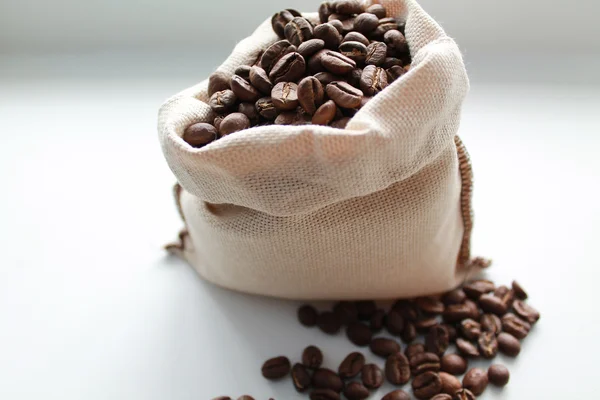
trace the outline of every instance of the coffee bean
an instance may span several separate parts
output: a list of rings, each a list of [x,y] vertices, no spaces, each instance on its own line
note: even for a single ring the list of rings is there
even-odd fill
[[[310,74],[315,75],[321,72],[325,72],[326,70],[322,63],[322,60],[324,56],[329,50],[324,49],[319,51],[309,58],[307,65],[307,70]]]
[[[373,4],[366,9],[366,12],[371,13],[378,17],[379,18],[385,18],[387,13],[385,8],[383,5],[379,4]]]
[[[466,295],[462,289],[461,288],[457,288],[444,294],[442,297],[442,302],[446,305],[456,304],[460,304],[464,302],[466,299]]]
[[[343,37],[342,44],[348,42],[357,42],[362,44],[366,47],[370,44],[369,40],[362,34],[358,32],[353,31],[348,33]]]
[[[411,371],[409,362],[406,356],[402,352],[398,352],[394,354],[392,354],[386,359],[385,368],[385,373],[387,380],[391,383],[395,385],[402,385],[406,383],[410,380],[411,375]]]
[[[344,34],[344,27],[343,23],[340,20],[334,19],[330,20],[329,19],[328,23],[335,27],[337,31],[341,34]]]
[[[343,75],[350,73],[352,69],[356,68],[356,63],[351,59],[345,56],[338,52],[330,50],[326,50],[321,57],[321,65],[326,69],[334,74]]]
[[[209,78],[208,91],[208,95],[211,96],[215,93],[221,91],[230,89],[229,81],[230,81],[229,77],[225,73],[221,72],[216,72],[211,74]]]
[[[237,400],[256,400],[251,396],[247,395],[243,395],[239,397],[238,396]]]
[[[456,342],[456,346],[460,353],[466,357],[472,358],[476,358],[480,356],[479,349],[478,351],[477,347],[470,342],[466,340],[461,338],[457,338]]]
[[[450,342],[454,342],[456,340],[457,336],[457,332],[456,328],[452,325],[448,324],[441,324],[441,326],[445,328],[448,333],[449,338]]]
[[[503,387],[509,382],[510,376],[509,370],[504,366],[499,364],[495,364],[490,366],[487,373],[489,382],[496,386]]]
[[[474,394],[469,390],[463,388],[455,393],[454,398],[454,400],[475,400],[476,398]]]
[[[296,46],[292,45],[289,41],[285,40],[280,41],[276,42],[267,48],[263,54],[260,60],[260,66],[268,73],[277,62],[281,58],[285,55],[289,53],[296,52]]]
[[[372,42],[367,48],[367,54],[365,60],[366,64],[371,65],[379,66],[383,63],[387,55],[387,47],[385,43],[381,42]]]
[[[382,357],[387,357],[392,354],[394,354],[400,351],[401,347],[399,343],[392,339],[384,338],[375,338],[371,340],[370,346],[370,350],[375,354]]]
[[[351,382],[344,388],[343,392],[345,396],[348,400],[362,400],[366,399],[370,395],[369,391],[362,383],[358,382]]]
[[[409,345],[405,351],[405,354],[409,360],[414,356],[417,354],[421,353],[425,353],[425,345],[421,343],[414,343]]]
[[[296,83],[286,82],[280,82],[274,86],[271,95],[271,99],[273,103],[277,110],[293,110],[298,106],[297,87]]]
[[[451,304],[447,305],[443,313],[443,320],[449,323],[454,323],[459,322],[470,317],[472,313],[470,306],[465,303],[459,304]]]
[[[313,35],[313,28],[309,21],[302,17],[296,17],[286,25],[284,29],[284,34],[287,40],[294,45],[297,46],[306,41],[312,39]]]
[[[328,84],[333,82],[343,80],[343,77],[338,76],[333,74],[329,72],[320,72],[314,75],[314,77],[319,80],[319,81],[324,87]]]
[[[345,41],[339,46],[339,50],[341,54],[353,60],[358,63],[361,63],[365,61],[367,53],[367,46],[359,42]]]
[[[294,82],[304,75],[306,70],[306,64],[304,59],[297,51],[292,53],[289,53],[280,58],[272,68],[268,78],[275,84],[282,82]]]
[[[232,90],[227,89],[222,91],[215,92],[210,98],[208,103],[214,112],[221,114],[225,113],[232,110],[235,106],[237,100],[236,96]]]
[[[405,323],[404,328],[402,332],[401,337],[404,342],[409,343],[416,339],[417,335],[417,331],[415,326],[412,322],[408,321],[409,322],[405,321]],[[365,97],[362,98],[365,99]]]
[[[340,400],[340,395],[334,391],[329,389],[316,389],[311,392],[309,396],[310,400]]]
[[[198,148],[202,147],[207,144],[217,139],[218,137],[217,129],[213,125],[206,123],[196,123],[185,129],[182,139],[186,142],[193,147]]]
[[[243,102],[238,105],[238,112],[239,112],[247,116],[250,121],[251,126],[252,126],[256,125],[259,121],[259,115],[255,107],[254,103]]]
[[[241,113],[237,112],[228,115],[224,118],[220,125],[219,130],[220,135],[223,136],[246,129],[250,127],[250,121],[247,116]]]
[[[399,300],[392,306],[392,310],[399,312],[405,320],[414,321],[418,320],[418,310],[416,306],[413,302],[406,300]]]
[[[343,383],[339,376],[333,371],[325,368],[321,368],[316,370],[313,374],[312,380],[312,384],[315,388],[324,389],[329,389],[339,393],[343,387]]]
[[[448,394],[444,393],[440,393],[431,398],[431,400],[452,400],[452,396]]]
[[[234,72],[234,76],[236,75],[242,77],[243,79],[248,81],[249,79],[249,75],[251,67],[252,66],[246,65],[242,65],[238,67],[237,67]]]
[[[318,11],[319,19],[321,23],[325,23],[327,22],[329,17],[333,12],[333,10],[330,3],[328,2],[323,2],[319,7]]]
[[[421,318],[414,322],[415,327],[418,332],[424,333],[429,331],[430,329],[438,324],[437,318],[435,317],[431,317],[429,318]]]
[[[307,347],[303,350],[302,357],[302,364],[306,367],[312,369],[316,369],[320,367],[322,363],[323,359],[323,355],[321,351],[318,347],[312,345]]]
[[[441,359],[441,371],[454,375],[460,375],[464,374],[467,369],[468,365],[467,361],[464,358],[457,354],[445,354]]]
[[[483,294],[479,299],[479,306],[486,312],[495,314],[501,316],[507,312],[507,308],[500,298],[497,297],[492,294]]]
[[[478,344],[481,355],[485,358],[489,359],[493,358],[497,355],[498,349],[498,344],[495,333],[489,332],[483,332],[478,339]]]
[[[512,306],[514,299],[514,292],[506,286],[503,285],[495,289],[494,294],[495,297],[498,297],[505,306],[508,311]]]
[[[361,353],[357,352],[353,352],[348,355],[341,363],[338,369],[338,373],[341,379],[348,379],[356,377],[361,371],[365,363],[365,357]]]
[[[447,349],[450,343],[448,331],[443,327],[439,325],[431,327],[426,337],[426,348],[428,352],[437,354],[439,356],[443,355]]]
[[[349,84],[356,88],[360,89],[360,81],[362,74],[363,70],[359,68],[357,68],[353,70],[347,75],[346,80]],[[363,106],[366,102],[364,101],[365,97],[364,95],[363,97],[363,101],[359,107],[359,108]]]
[[[275,32],[280,38],[284,38],[284,31],[285,27],[289,22],[293,20],[294,17],[300,16],[299,12],[292,10],[284,10],[275,14],[274,14],[271,20],[272,27]]]
[[[440,363],[440,359],[437,355],[433,353],[426,352],[424,353],[418,353],[411,357],[410,360],[411,371],[414,376],[430,371],[435,372],[439,372],[441,367]]]
[[[346,117],[342,117],[342,118],[335,120],[330,123],[330,126],[333,128],[341,129],[345,129],[350,120],[350,118]]]
[[[227,396],[218,396],[220,397],[216,397],[211,400],[232,400],[231,397]]]
[[[217,131],[219,130],[220,126],[221,123],[224,118],[224,116],[220,115],[218,115],[214,118],[213,123],[214,127],[218,130]]]
[[[354,14],[358,14],[363,11],[363,7],[358,0],[338,0],[333,3],[334,7],[336,13],[349,15]]]
[[[513,303],[513,307],[514,313],[520,317],[524,320],[530,322],[528,323],[533,324],[538,321],[540,317],[540,313],[535,309],[521,300],[515,300]]]
[[[522,320],[514,314],[508,313],[502,317],[503,330],[508,333],[512,335],[518,339],[524,339],[528,334],[532,326],[527,322]]]
[[[324,41],[324,47],[328,49],[337,49],[340,44],[342,40],[342,36],[332,24],[326,23],[317,26],[313,32],[313,36]]]
[[[297,363],[292,367],[291,373],[292,379],[295,389],[299,392],[304,392],[310,387],[311,383],[311,377],[304,365]]]
[[[429,399],[437,394],[441,391],[442,387],[442,383],[440,378],[438,374],[434,372],[426,372],[414,378],[411,385],[413,390],[413,394],[419,399]]]
[[[486,372],[478,368],[471,368],[465,375],[463,379],[463,387],[469,390],[476,396],[480,396],[485,390],[488,384],[488,378]]]
[[[324,97],[324,91],[322,85],[317,78],[310,76],[312,77],[307,77],[299,82],[297,92],[299,102],[302,107],[308,114],[313,115],[320,106],[322,105]],[[342,322],[349,322],[342,318]],[[352,304],[351,302],[346,304]]]
[[[373,364],[367,364],[363,366],[361,374],[362,381],[365,386],[370,389],[376,389],[380,387],[383,383],[383,374],[381,370],[377,365]]]
[[[388,84],[394,81],[404,75],[406,72],[403,67],[399,66],[398,64],[387,69],[386,72],[388,80]]]
[[[379,23],[379,18],[371,13],[362,13],[355,18],[354,23],[354,27],[355,31],[357,31],[361,33],[368,34],[376,29]]]
[[[326,125],[330,123],[334,119],[336,114],[337,108],[335,104],[331,99],[319,107],[314,114],[312,119],[312,123],[316,125]]]
[[[494,283],[488,280],[474,280],[463,286],[463,290],[468,297],[474,300],[478,300],[480,296],[484,294],[489,293],[494,291],[495,287]]]
[[[381,66],[383,68],[387,70],[388,69],[395,66],[402,67],[403,62],[401,61],[403,60],[393,57],[391,57],[387,56]]]
[[[466,319],[460,322],[460,330],[463,337],[469,340],[477,340],[481,334],[481,326],[478,322],[471,319]]]
[[[249,79],[251,84],[257,89],[264,94],[270,94],[273,86],[265,70],[258,66],[253,66],[250,70],[249,75]]]
[[[395,54],[404,53],[408,51],[408,45],[406,39],[402,33],[395,29],[386,31],[383,37],[384,42],[387,46],[388,53],[390,50]]]
[[[459,379],[452,375],[448,373],[444,372],[439,372],[439,376],[442,383],[442,388],[441,392],[446,394],[453,395],[457,391],[461,389],[462,385]]]
[[[423,312],[431,315],[443,313],[445,307],[443,303],[438,297],[432,296],[427,297],[420,297],[416,299],[415,303],[418,308]],[[375,67],[367,67],[364,69],[371,68],[377,68]]]
[[[373,65],[367,65],[364,69],[360,79],[360,89],[368,96],[373,96],[380,92],[388,86],[388,77],[386,72],[384,69],[377,67]]]
[[[371,341],[372,333],[369,327],[365,324],[361,322],[351,322],[348,326],[346,333],[349,340],[354,344],[358,346],[367,346]]]
[[[325,42],[320,39],[311,39],[304,42],[298,47],[297,52],[301,55],[306,59],[313,55],[325,47]]]
[[[502,324],[501,320],[497,315],[491,314],[485,314],[480,317],[481,330],[485,332],[491,332],[497,335],[502,331]]]
[[[464,304],[467,308],[469,310],[469,314],[467,317],[475,320],[479,320],[481,313],[478,306],[474,301],[470,300],[465,300]]]
[[[264,362],[261,370],[262,374],[266,379],[273,380],[282,378],[287,375],[290,371],[291,366],[290,362],[288,358],[284,356],[278,356],[270,359]]]
[[[517,281],[513,281],[512,284],[512,289],[514,292],[517,298],[521,300],[525,300],[529,297],[527,293],[523,288]]]
[[[330,334],[335,334],[340,330],[341,326],[341,322],[338,316],[332,312],[326,312],[320,313],[317,319],[317,324],[320,329],[325,333]]]
[[[519,340],[512,335],[505,332],[501,332],[497,338],[499,350],[504,354],[511,357],[515,357],[519,354],[521,350],[521,346]]]
[[[403,332],[404,326],[404,318],[400,314],[400,313],[394,310],[391,310],[386,317],[385,325],[388,332],[394,335],[399,335]]]
[[[334,101],[337,106],[345,108],[355,108],[360,106],[361,100],[363,94],[360,90],[355,88],[346,82],[334,82],[326,86],[326,92],[330,99]],[[368,316],[370,317],[372,314]],[[359,313],[360,316],[360,310]]]
[[[274,120],[277,116],[277,111],[272,101],[271,97],[263,97],[256,102],[255,107],[260,116],[270,121]],[[309,326],[313,326],[316,324],[316,320],[317,312],[312,307],[312,311],[303,310],[303,316],[306,323],[300,322],[304,325]],[[311,323],[313,325],[306,325]],[[303,306],[306,307],[310,307],[310,306]],[[314,315],[312,313],[314,310]]]
[[[370,319],[370,327],[371,331],[376,332],[377,332],[381,331],[384,325],[386,314],[384,310],[380,309],[378,309],[372,316]]]

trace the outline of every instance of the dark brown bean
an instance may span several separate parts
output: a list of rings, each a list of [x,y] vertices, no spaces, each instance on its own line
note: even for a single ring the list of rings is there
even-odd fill
[[[363,70],[360,80],[360,89],[368,96],[373,96],[377,94],[388,86],[388,76],[386,72],[383,68],[377,67],[373,65],[367,65]],[[442,312],[443,310],[443,303],[442,305]]]
[[[457,354],[445,354],[441,359],[441,371],[454,375],[461,375],[465,373],[468,366],[468,362],[464,358]]]
[[[323,355],[321,351],[318,347],[312,345],[307,347],[303,350],[302,357],[302,364],[306,367],[312,369],[316,369],[320,367],[322,363],[323,359]]]
[[[384,338],[373,338],[370,344],[370,350],[375,354],[379,356],[387,358],[389,355],[394,354],[400,351],[401,347],[399,343],[392,339]]]
[[[301,80],[298,86],[297,91],[298,101],[306,113],[313,115],[320,106],[322,105],[324,97],[324,92],[323,87],[319,80],[314,77],[310,76]],[[352,322],[345,319],[342,314],[342,323]],[[345,304],[353,304],[348,302]]]
[[[301,55],[306,59],[321,50],[325,48],[325,42],[320,39],[311,39],[304,42],[298,47],[297,52]]]
[[[499,364],[495,364],[490,366],[487,373],[489,382],[496,386],[503,387],[509,382],[510,376],[509,370],[504,366]]]
[[[314,371],[312,378],[312,383],[313,387],[320,389],[329,389],[334,391],[338,393],[343,389],[343,383],[340,377],[333,371],[325,368],[321,368]]]
[[[248,81],[249,79],[249,75],[251,68],[251,66],[249,65],[242,65],[238,67],[237,67],[234,72],[234,76],[236,75],[242,77],[243,79]]]
[[[224,118],[220,125],[219,130],[220,135],[223,136],[246,129],[250,127],[250,121],[247,116],[241,113],[237,112],[228,115]]]
[[[456,340],[457,336],[457,332],[456,328],[452,325],[448,324],[441,324],[441,326],[445,328],[447,330],[449,337],[450,342],[454,342]]]
[[[265,70],[258,66],[253,66],[250,70],[249,75],[250,83],[257,89],[264,94],[270,95],[273,85],[270,80]]]
[[[495,314],[501,316],[507,312],[507,308],[505,303],[501,299],[497,297],[492,294],[485,294],[479,297],[478,302],[480,307],[486,312]]]
[[[359,42],[351,41],[346,41],[339,46],[339,50],[341,54],[353,60],[358,63],[361,63],[365,61],[367,53],[367,46]]]
[[[331,19],[327,22],[336,28],[340,34],[344,34],[344,26],[340,20],[335,19]]]
[[[375,15],[379,18],[385,18],[387,13],[385,8],[383,5],[379,4],[373,4],[366,9],[366,12],[371,13]]]
[[[380,18],[378,26],[370,35],[371,39],[379,40],[383,39],[385,33],[390,30],[396,29],[402,32],[401,27],[396,19],[391,17],[386,17],[384,18]]]
[[[400,389],[391,392],[383,396],[382,400],[410,400],[411,398],[409,394],[404,391]]]
[[[326,311],[320,314],[317,319],[317,324],[320,329],[325,333],[329,334],[333,334],[337,333],[340,329],[342,324],[339,318],[335,313]]]
[[[459,322],[470,317],[472,313],[471,309],[468,304],[463,303],[458,304],[449,304],[446,308],[443,313],[443,320],[449,323],[454,323]]]
[[[540,313],[535,309],[521,300],[515,300],[513,303],[513,307],[514,313],[520,317],[524,320],[529,322],[530,324],[534,324],[538,321],[540,317]]]
[[[327,22],[329,17],[333,12],[333,10],[330,3],[328,2],[323,2],[319,7],[318,11],[319,19],[321,23],[325,23]]]
[[[480,319],[481,330],[485,332],[491,332],[497,335],[502,331],[502,324],[501,319],[497,315],[491,314],[483,314]]]
[[[247,116],[250,121],[251,126],[252,126],[256,125],[259,121],[259,114],[256,109],[254,103],[244,102],[243,102],[238,105],[238,112],[239,112]]]
[[[279,59],[285,55],[292,52],[296,52],[296,46],[292,45],[289,41],[285,40],[280,41],[276,42],[267,48],[261,57],[260,61],[260,65],[267,73],[271,71],[272,67],[276,64]]]
[[[462,321],[459,326],[460,327],[460,331],[463,337],[469,340],[477,340],[481,334],[481,327],[480,323],[469,318]]]
[[[207,144],[217,139],[218,135],[217,129],[211,124],[200,122],[202,123],[196,123],[186,128],[183,134],[183,140],[193,147],[198,148],[202,147]]]
[[[442,388],[441,392],[446,394],[453,395],[457,391],[461,389],[462,385],[459,379],[452,375],[448,373],[444,372],[439,372],[439,376],[442,383]]]
[[[363,400],[370,396],[369,390],[361,383],[355,381],[350,383],[344,388],[343,392],[345,396],[348,400]]]
[[[282,378],[290,372],[291,366],[290,362],[288,358],[284,356],[279,356],[270,359],[264,362],[261,370],[262,374],[266,379],[273,380]]]
[[[402,67],[403,63],[401,59],[387,56],[381,66],[382,68],[387,69],[392,68],[390,67],[397,66]]]
[[[427,352],[425,353],[418,353],[411,357],[410,360],[411,371],[414,376],[418,375],[428,371],[439,372],[441,367],[440,362],[440,358],[436,354]]]
[[[383,63],[387,55],[387,47],[385,43],[381,42],[371,42],[367,48],[367,54],[365,60],[366,64],[371,65],[379,66]]]
[[[277,116],[277,111],[272,101],[271,97],[263,97],[256,102],[255,107],[260,116],[268,120],[273,121]],[[303,306],[298,312],[298,316],[301,323],[306,326],[312,326],[316,325],[317,311],[310,306]],[[304,307],[311,307],[312,310],[310,310]],[[302,317],[300,314],[302,311]]]
[[[429,399],[437,394],[441,391],[442,387],[442,383],[440,378],[438,374],[434,372],[426,372],[414,378],[411,385],[413,390],[413,394],[419,399]]]
[[[363,7],[358,0],[338,0],[333,3],[333,5],[336,13],[345,15],[358,14],[363,11]]]
[[[293,10],[284,10],[275,14],[274,14],[271,20],[272,27],[275,32],[280,38],[284,38],[284,29],[287,24],[295,17],[301,15],[297,11]]]
[[[512,284],[512,289],[514,292],[517,298],[521,300],[525,300],[529,297],[527,293],[523,288],[517,281],[513,281]]]
[[[313,35],[313,28],[309,21],[302,17],[296,17],[287,23],[284,29],[284,34],[287,40],[295,46],[299,46],[303,42],[312,39]]]
[[[362,381],[365,386],[370,389],[376,389],[380,387],[383,383],[384,379],[383,378],[383,374],[381,370],[377,365],[373,364],[367,364],[362,367],[361,375]]]
[[[329,389],[316,389],[311,392],[309,396],[310,400],[340,400],[340,395],[334,391]]]
[[[480,356],[479,349],[478,351],[477,347],[470,342],[466,340],[461,338],[457,338],[456,342],[456,346],[458,350],[463,356],[471,358],[476,358]]]
[[[446,293],[442,296],[442,302],[446,305],[456,304],[460,304],[464,302],[466,299],[466,295],[462,289],[458,288]]]
[[[306,64],[304,59],[298,52],[293,52],[285,55],[278,60],[272,68],[269,74],[269,79],[275,84],[282,82],[295,82],[305,74],[306,68]]]
[[[346,42],[357,42],[363,44],[366,48],[370,43],[368,39],[365,36],[358,32],[353,31],[348,33],[343,37],[342,44]]]
[[[239,397],[238,396],[237,400],[255,400],[252,396],[248,395],[243,395]]]
[[[319,80],[324,87],[328,84],[333,82],[335,81],[339,81],[344,80],[344,78],[333,74],[329,72],[320,72],[316,74],[315,73],[314,77]]]
[[[429,318],[421,318],[414,322],[415,327],[417,331],[423,333],[427,332],[434,326],[438,325],[438,322],[436,317],[431,317]]]
[[[528,322],[524,321],[515,315],[516,314],[508,313],[502,317],[503,330],[508,333],[512,335],[518,339],[524,339],[529,333],[531,326]]]
[[[291,373],[292,379],[295,389],[299,392],[304,392],[310,387],[311,383],[311,377],[307,370],[305,366],[297,362],[292,368]]]
[[[330,123],[335,117],[337,111],[337,107],[332,100],[329,100],[319,107],[313,116],[312,123],[318,125],[326,125]]]
[[[365,324],[357,321],[358,322],[351,322],[348,326],[346,333],[349,340],[354,344],[358,346],[367,346],[371,341],[372,333],[369,327]]]
[[[409,343],[416,339],[417,335],[417,331],[415,325],[411,322],[409,321],[405,321],[405,323],[404,328],[402,332],[401,337],[404,342]],[[363,97],[363,101],[366,98],[366,99],[370,99],[370,98]]]
[[[326,92],[330,99],[334,101],[337,106],[345,108],[355,108],[360,106],[363,93],[349,84],[345,82],[341,82],[337,81],[339,82],[334,82],[326,86]]]
[[[231,89],[229,84],[230,78],[224,73],[218,71],[210,75],[209,79],[208,88],[208,95],[211,96],[215,93],[221,91]]]
[[[372,316],[370,319],[370,329],[374,332],[378,332],[382,330],[384,325],[386,314],[384,310],[380,309],[378,309]]]
[[[350,379],[355,377],[361,372],[363,367],[365,363],[365,357],[361,353],[357,352],[353,352],[348,355],[341,363],[338,369],[338,373],[341,379]]]
[[[378,27],[379,23],[379,18],[371,13],[361,13],[355,18],[354,23],[354,30],[364,34],[368,34],[373,31]]]
[[[411,370],[409,362],[406,356],[401,352],[396,353],[391,355],[386,359],[385,368],[385,374],[388,381],[389,382],[395,385],[402,385],[406,383],[410,380],[411,374]]]
[[[391,50],[394,54],[404,53],[408,51],[408,44],[405,37],[399,30],[393,29],[385,32],[384,37],[384,41],[387,46],[388,52]]]
[[[466,300],[464,303],[468,310],[469,310],[469,314],[467,318],[470,318],[475,320],[479,320],[481,313],[478,306],[474,301],[470,300]]]
[[[480,396],[485,390],[488,384],[488,379],[486,371],[484,371],[478,368],[471,368],[465,375],[463,379],[463,387],[469,390],[476,396]]]
[[[232,400],[232,398],[228,396],[219,396],[212,399],[213,400]]]
[[[350,73],[352,69],[356,68],[356,63],[351,59],[345,56],[338,52],[330,50],[326,50],[321,57],[321,64],[324,68],[333,73],[339,75],[344,75]]]
[[[414,321],[418,320],[418,310],[416,306],[413,302],[406,300],[399,300],[392,306],[392,310],[399,312],[405,320]]]
[[[463,290],[468,297],[474,300],[478,300],[480,296],[484,294],[489,293],[494,291],[495,287],[494,283],[488,280],[476,280],[470,282],[463,286]]]
[[[388,80],[388,84],[396,80],[402,76],[406,73],[405,69],[399,65],[396,65],[391,67],[386,70]]]
[[[220,114],[223,114],[234,109],[235,105],[237,101],[237,98],[233,91],[228,89],[229,90],[225,90],[216,92],[211,96],[209,100],[209,104],[213,111]]]
[[[431,400],[452,400],[452,396],[448,394],[444,393],[440,393],[431,398]]]
[[[496,288],[493,295],[501,299],[502,303],[505,305],[507,310],[511,308],[515,297],[513,290],[508,288],[508,287],[503,285],[497,288]]]
[[[478,344],[480,353],[484,358],[489,359],[493,358],[497,355],[498,349],[498,344],[495,333],[491,332],[483,332],[478,339]]]
[[[271,99],[276,109],[283,111],[288,110],[294,110],[298,105],[297,86],[295,83],[287,82],[280,82],[274,86],[271,95]]]
[[[217,131],[219,130],[220,126],[221,123],[224,118],[224,116],[222,115],[218,115],[214,118],[213,123],[214,127],[218,130]]]
[[[340,44],[342,40],[342,36],[332,24],[326,23],[316,26],[313,32],[313,35],[315,38],[323,40],[325,48],[330,49],[337,49]]]
[[[385,326],[389,333],[393,335],[401,335],[403,331],[404,327],[404,319],[400,313],[392,309],[388,314],[386,318]]]
[[[476,398],[474,394],[469,390],[463,388],[455,393],[454,398],[454,400],[475,400]]]
[[[405,351],[405,354],[409,360],[415,355],[421,353],[425,353],[425,345],[421,343],[413,343],[408,346]]]
[[[443,313],[445,307],[443,303],[438,297],[434,296],[429,296],[427,297],[420,297],[416,299],[415,304],[422,312],[433,315]],[[364,69],[369,68],[368,66]]]
[[[521,346],[519,340],[512,335],[505,332],[501,332],[497,338],[499,349],[502,353],[506,355],[512,357],[517,357],[521,350]]]
[[[443,355],[447,349],[450,343],[449,335],[447,330],[443,327],[439,325],[431,327],[426,337],[426,348],[428,352],[436,354],[439,356]]]

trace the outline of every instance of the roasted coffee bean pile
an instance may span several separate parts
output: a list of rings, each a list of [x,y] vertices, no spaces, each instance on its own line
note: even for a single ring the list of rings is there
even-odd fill
[[[272,27],[280,39],[265,50],[253,65],[243,65],[237,68],[231,77],[219,72],[212,74],[209,79],[209,105],[217,115],[212,123],[195,123],[184,131],[183,139],[193,147],[201,147],[223,136],[258,125],[301,125],[310,124],[327,125],[337,128],[344,128],[352,116],[373,97],[410,69],[411,58],[408,45],[404,35],[404,22],[387,16],[385,8],[377,3],[365,9],[358,0],[339,0],[322,3],[319,9],[319,23],[315,24],[293,9],[283,10],[272,17]]]
[[[517,357],[521,348],[520,340],[524,339],[541,316],[539,312],[525,302],[528,293],[514,280],[511,287],[497,286],[489,280],[474,280],[452,291],[435,296],[398,300],[386,312],[373,301],[339,302],[330,310],[318,312],[312,305],[303,305],[298,310],[298,319],[305,327],[316,327],[326,334],[335,334],[344,329],[348,340],[360,347],[368,347],[372,354],[386,360],[381,364],[369,363],[362,352],[351,352],[335,371],[323,367],[323,354],[319,348],[311,345],[305,349],[299,362],[292,365],[288,357],[280,356],[267,360],[262,366],[262,375],[269,380],[281,379],[291,373],[293,384],[297,391],[310,393],[310,400],[340,400],[342,395],[349,400],[363,400],[386,381],[396,386],[410,385],[414,396],[418,399],[449,400],[469,400],[481,395],[489,384],[501,387],[509,382],[508,368],[498,364],[491,365],[487,370],[469,367],[469,359],[492,359],[500,352],[510,357]],[[411,398],[407,390],[398,389],[384,396],[382,400],[406,400]],[[375,336],[384,330],[399,339]],[[448,352],[454,344],[458,352]],[[462,381],[457,377],[464,374]],[[420,333],[424,339],[418,340]]]

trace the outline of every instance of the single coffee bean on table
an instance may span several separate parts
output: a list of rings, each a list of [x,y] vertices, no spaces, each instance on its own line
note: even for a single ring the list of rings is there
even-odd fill
[[[394,385],[401,385],[405,384],[410,380],[411,376],[411,371],[409,362],[406,356],[402,352],[398,352],[391,355],[387,358],[385,366],[385,374],[388,381]]]
[[[362,347],[367,346],[371,342],[372,334],[371,329],[365,324],[361,322],[355,321],[357,322],[351,322],[348,326],[346,332],[348,339],[354,344]]]
[[[291,364],[288,358],[284,356],[278,356],[265,361],[261,369],[262,375],[266,378],[271,380],[280,379],[284,377],[289,373],[291,368]]]
[[[323,360],[323,355],[321,350],[317,347],[312,345],[307,347],[303,350],[302,357],[302,364],[306,367],[311,369],[315,369],[319,368],[322,364]]]
[[[453,395],[457,391],[461,389],[462,387],[460,380],[453,375],[445,372],[439,372],[439,376],[442,383],[442,393]]]
[[[518,339],[512,335],[505,332],[503,332],[498,335],[497,339],[498,343],[499,351],[508,356],[513,357],[517,357],[521,350],[521,345]]]
[[[409,360],[415,355],[421,353],[425,353],[425,345],[421,343],[413,343],[408,346],[405,351],[405,354]]]
[[[485,312],[495,314],[499,316],[505,315],[508,310],[506,304],[499,298],[492,294],[485,294],[480,297],[478,301],[481,308]]]
[[[442,302],[446,305],[456,304],[460,304],[464,302],[466,299],[466,295],[464,291],[460,288],[458,288],[444,294],[442,297]]]
[[[472,343],[466,340],[461,338],[457,338],[456,342],[456,346],[458,350],[461,354],[462,355],[469,358],[476,358],[480,356],[480,353],[477,347]]]
[[[439,375],[435,372],[428,371],[417,376],[413,379],[412,384],[413,394],[419,399],[429,399],[442,391],[442,383]]]
[[[380,387],[383,383],[384,379],[382,370],[375,364],[367,364],[362,367],[361,375],[362,381],[365,386],[370,389],[376,389]]]
[[[312,377],[312,386],[316,388],[323,389],[329,389],[338,393],[342,391],[343,387],[343,383],[340,377],[333,371],[329,369],[324,368],[320,368],[315,370]]]
[[[465,375],[463,379],[463,387],[469,390],[476,396],[480,396],[485,390],[488,384],[488,379],[487,372],[478,368],[471,368]]]
[[[350,379],[355,377],[361,372],[363,367],[365,364],[365,359],[364,355],[358,352],[354,352],[347,355],[341,363],[338,369],[338,374],[341,379]]]
[[[424,353],[418,353],[410,358],[410,365],[412,374],[416,376],[425,372],[439,372],[441,367],[440,360],[437,354],[426,352]]]
[[[445,354],[441,359],[441,371],[449,373],[453,375],[461,375],[465,373],[468,367],[468,362],[464,358],[457,354]]]
[[[508,384],[510,378],[510,374],[508,369],[504,366],[499,364],[494,364],[489,367],[487,372],[488,376],[488,382],[496,386],[502,387]]]
[[[431,327],[426,337],[426,348],[428,352],[434,353],[441,357],[444,354],[448,347],[450,343],[449,335],[446,329],[440,325]]]
[[[310,387],[312,379],[306,367],[300,363],[296,363],[292,368],[291,373],[292,379],[295,389],[299,392],[304,392]]]

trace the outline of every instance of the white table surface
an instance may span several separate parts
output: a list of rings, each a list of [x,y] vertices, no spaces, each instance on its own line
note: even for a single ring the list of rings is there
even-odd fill
[[[136,76],[124,81],[111,77],[104,79],[0,79],[0,175],[2,191],[0,210],[0,399],[128,399],[209,399],[216,396],[250,394],[258,400],[299,398],[289,380],[273,384],[262,379],[259,370],[263,359],[284,353],[297,361],[304,346],[315,343],[325,350],[325,365],[334,369],[346,354],[356,349],[341,334],[331,338],[314,329],[303,329],[295,320],[298,303],[236,294],[205,283],[183,262],[166,256],[161,246],[174,238],[181,225],[171,199],[172,176],[161,155],[155,130],[157,106],[169,95],[194,82],[188,76],[164,81]],[[540,309],[543,317],[524,343],[521,355],[514,361],[499,357],[512,371],[511,383],[502,391],[489,389],[481,399],[597,398],[600,314],[592,305],[598,303],[599,254],[600,99],[598,87],[489,85],[479,82],[474,84],[465,106],[461,134],[472,155],[476,175],[474,253],[496,260],[488,276],[506,285],[515,277],[529,290],[531,304]],[[369,359],[384,364],[366,351]]]

